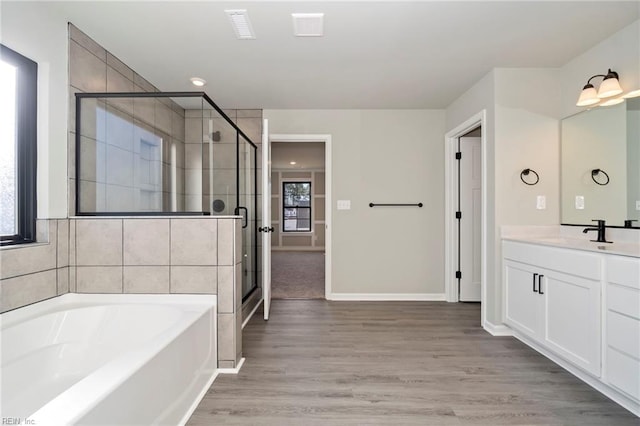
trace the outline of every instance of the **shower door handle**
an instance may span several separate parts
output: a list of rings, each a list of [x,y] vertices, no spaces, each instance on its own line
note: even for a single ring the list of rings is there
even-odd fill
[[[246,207],[240,206],[235,208],[234,214],[236,215],[240,215],[240,212],[242,209],[245,213],[241,215],[243,219],[242,226],[243,229],[248,227],[248,210]]]

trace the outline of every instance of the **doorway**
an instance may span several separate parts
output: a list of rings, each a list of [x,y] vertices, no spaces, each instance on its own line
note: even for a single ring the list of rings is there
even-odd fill
[[[271,165],[271,225],[273,229],[271,237],[271,299],[325,299],[330,292],[330,237],[329,233],[330,213],[330,135],[270,135]]]
[[[476,299],[478,290],[481,306],[481,325],[485,327],[486,309],[486,284],[488,241],[487,234],[487,174],[486,111],[483,110],[456,127],[445,135],[445,285],[446,301],[451,302],[464,301],[466,297]],[[471,278],[470,297],[464,289],[461,293],[460,281],[465,274],[464,269],[468,269],[467,277]],[[469,166],[458,163],[459,152],[463,152],[462,159],[467,148],[470,152],[467,156]],[[469,210],[465,217],[473,220],[464,222],[458,217],[465,218],[464,209]],[[472,184],[460,183],[463,179],[476,181]],[[480,138],[476,142],[467,144],[473,138]],[[470,133],[479,129],[479,135]],[[464,261],[470,262],[465,268]],[[464,195],[466,189],[470,195]],[[472,207],[464,207],[465,203]],[[476,169],[472,169],[474,162]],[[479,178],[479,190],[477,188]]]
[[[481,126],[458,138],[458,150],[456,154],[458,178],[458,205],[456,215],[458,226],[458,250],[456,278],[458,282],[458,300],[462,302],[480,302],[481,298],[481,213],[482,190],[481,184],[482,174],[481,151]]]

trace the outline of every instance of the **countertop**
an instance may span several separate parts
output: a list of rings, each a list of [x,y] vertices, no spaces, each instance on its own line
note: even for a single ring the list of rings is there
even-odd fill
[[[569,249],[640,258],[640,229],[607,229],[606,239],[611,243],[591,242],[594,232],[587,234],[582,233],[582,227],[551,226],[502,226],[502,240],[515,241]]]

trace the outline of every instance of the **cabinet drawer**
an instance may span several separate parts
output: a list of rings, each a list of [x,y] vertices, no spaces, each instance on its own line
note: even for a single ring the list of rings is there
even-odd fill
[[[612,348],[607,348],[606,357],[607,355],[607,382],[636,399],[640,399],[640,361],[623,354]]]
[[[609,311],[607,315],[607,345],[637,359],[640,359],[640,320],[635,319],[619,314],[615,312]]]
[[[569,274],[593,280],[601,280],[601,256],[576,250],[570,250],[539,245],[512,241],[503,241],[503,258]]]
[[[607,274],[607,280],[608,282],[630,287],[640,290],[640,259],[636,259],[630,258],[607,256],[606,262]]]
[[[607,284],[607,309],[630,316],[636,319],[640,319],[640,291],[632,288],[611,284]]]

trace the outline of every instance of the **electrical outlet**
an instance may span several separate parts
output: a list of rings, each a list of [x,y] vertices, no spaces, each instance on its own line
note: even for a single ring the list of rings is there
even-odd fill
[[[543,210],[546,209],[546,196],[542,195],[538,195],[537,198],[536,208],[539,210]]]
[[[579,210],[583,210],[585,207],[584,196],[576,196],[575,199],[575,208]]]

